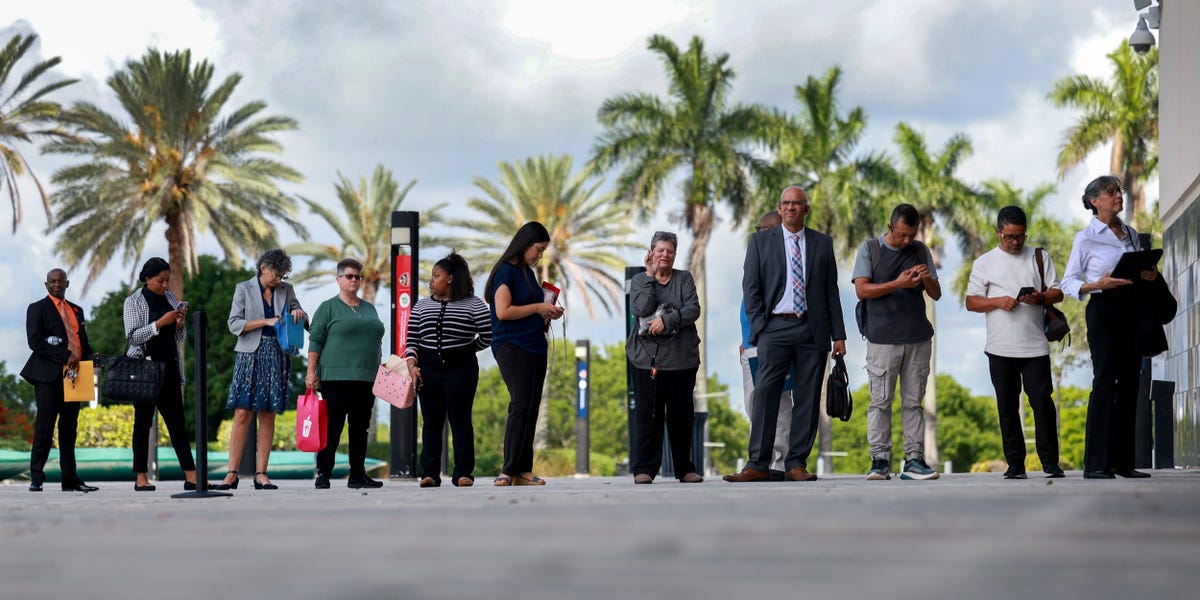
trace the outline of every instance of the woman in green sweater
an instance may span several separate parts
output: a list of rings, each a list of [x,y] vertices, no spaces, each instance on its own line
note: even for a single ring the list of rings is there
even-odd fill
[[[348,488],[380,488],[383,483],[367,476],[364,469],[370,413],[374,408],[373,382],[381,359],[381,343],[385,328],[374,307],[357,296],[363,275],[360,261],[348,258],[340,261],[337,266],[338,295],[323,302],[316,311],[311,322],[306,387],[321,389],[326,404],[328,420],[328,444],[317,455],[316,489],[327,489],[344,423],[349,420],[349,472]]]

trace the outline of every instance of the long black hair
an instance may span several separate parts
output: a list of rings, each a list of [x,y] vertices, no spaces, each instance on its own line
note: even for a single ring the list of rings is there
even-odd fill
[[[518,262],[523,260],[523,255],[533,245],[539,243],[548,243],[550,239],[549,231],[540,223],[533,220],[524,224],[516,233],[506,249],[491,271],[485,285],[484,300],[489,304],[493,303],[494,296],[493,281],[498,268],[505,262],[520,267],[525,267]]]
[[[446,273],[451,279],[449,291],[449,301],[456,301],[474,295],[473,281],[470,272],[468,263],[463,257],[452,250],[450,254],[436,262],[433,267]]]

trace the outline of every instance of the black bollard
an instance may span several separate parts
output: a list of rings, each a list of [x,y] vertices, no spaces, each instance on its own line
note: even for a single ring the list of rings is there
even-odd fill
[[[231,497],[231,493],[208,490],[207,441],[207,314],[203,311],[196,311],[193,316],[194,364],[194,384],[196,447],[196,491],[173,494],[171,498],[190,498]]]

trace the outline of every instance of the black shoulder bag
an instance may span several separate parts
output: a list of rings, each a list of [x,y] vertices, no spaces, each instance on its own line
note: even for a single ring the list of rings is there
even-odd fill
[[[111,360],[105,370],[104,396],[110,401],[116,403],[135,404],[154,403],[158,395],[163,381],[163,364],[147,359],[139,359],[128,356],[128,343],[125,352]]]
[[[1064,313],[1052,305],[1044,305],[1044,333],[1048,341],[1054,342],[1062,340],[1070,335],[1069,324]],[[1041,290],[1043,294],[1047,288],[1045,284],[1044,265],[1042,256],[1043,248],[1035,248],[1035,257],[1041,283]],[[1070,345],[1069,338],[1066,345]]]

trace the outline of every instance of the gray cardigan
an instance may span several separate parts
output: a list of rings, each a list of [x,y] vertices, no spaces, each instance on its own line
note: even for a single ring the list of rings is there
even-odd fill
[[[673,269],[671,279],[663,286],[644,272],[634,275],[630,284],[630,303],[632,315],[641,318],[653,315],[660,304],[666,303],[677,309],[667,314],[664,321],[667,331],[678,330],[674,335],[662,336],[639,336],[635,327],[626,343],[627,356],[635,368],[650,370],[652,364],[660,370],[680,370],[697,367],[700,363],[699,348],[700,341],[695,324],[701,309],[694,280],[689,271]]]
[[[257,320],[265,318],[257,275],[248,280],[238,284],[234,294],[228,321],[229,331],[238,336],[235,352],[256,352],[262,336],[262,328],[245,331],[245,327],[248,321]],[[277,316],[302,308],[294,292],[293,286],[286,282],[279,282],[272,297],[272,304]]]

